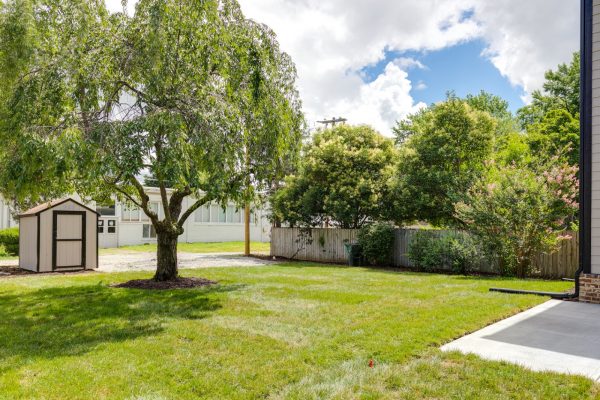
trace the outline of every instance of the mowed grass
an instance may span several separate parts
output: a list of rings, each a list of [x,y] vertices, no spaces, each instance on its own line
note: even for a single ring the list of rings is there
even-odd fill
[[[182,252],[199,253],[219,253],[238,252],[240,253],[244,251],[244,242],[237,241],[239,242],[224,242],[202,243],[178,243],[178,251]],[[145,245],[126,246],[115,248],[101,249],[99,254],[116,254],[129,251],[136,252],[156,252],[156,244],[143,244]],[[269,253],[270,249],[270,242],[251,242],[251,253]]]
[[[537,373],[506,363],[484,361],[476,357],[438,351],[439,345],[547,300],[542,297],[489,293],[489,286],[558,291],[570,287],[568,282],[462,277],[294,263],[256,268],[217,268],[181,271],[184,276],[200,276],[219,281],[219,285],[199,290],[147,291],[111,288],[109,284],[148,276],[152,273],[135,273],[34,276],[0,279],[0,399],[398,399],[563,399],[599,398],[599,385],[581,377],[547,373]],[[369,359],[374,359],[374,368],[368,367]]]

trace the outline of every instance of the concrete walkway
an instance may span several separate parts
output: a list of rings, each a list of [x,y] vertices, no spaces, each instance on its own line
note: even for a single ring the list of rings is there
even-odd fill
[[[494,324],[442,346],[442,351],[459,351],[463,353],[472,353],[489,360],[500,360],[515,363],[536,371],[552,371],[561,373],[578,374],[596,380],[600,380],[600,305],[555,300],[551,300],[536,307]]]
[[[213,267],[253,267],[273,264],[276,262],[252,257],[245,257],[239,253],[194,253],[178,252],[179,268],[186,269],[204,268]],[[99,257],[100,272],[141,271],[154,271],[156,268],[156,253],[152,252],[121,252],[114,254],[101,254]],[[18,259],[12,260],[0,260],[0,266],[18,266]]]

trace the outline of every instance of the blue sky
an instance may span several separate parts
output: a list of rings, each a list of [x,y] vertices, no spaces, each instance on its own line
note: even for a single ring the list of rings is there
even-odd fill
[[[460,96],[485,90],[508,100],[513,112],[521,107],[534,90],[542,88],[545,71],[570,60],[579,45],[579,0],[376,0],[238,0],[245,15],[270,26],[276,34],[282,49],[291,55],[299,73],[297,83],[309,127],[317,127],[316,121],[329,117],[345,117],[353,124],[369,124],[385,135],[392,135],[392,128],[398,121],[430,104],[444,99],[447,90],[453,90]],[[121,0],[105,0],[112,11],[122,10]],[[393,62],[399,58],[418,60],[425,68],[416,68],[413,63]],[[132,13],[136,0],[128,0],[128,13]]]
[[[421,63],[424,67],[414,66],[405,69],[412,84],[412,89],[410,93],[415,102],[423,102],[428,105],[444,99],[447,91],[452,90],[459,96],[463,97],[468,94],[476,94],[482,89],[503,98],[509,102],[511,110],[514,112],[524,105],[521,97],[526,94],[521,86],[511,84],[483,53],[487,45],[481,40],[474,40],[435,51],[416,52],[412,51],[402,52],[386,51],[385,59],[362,70],[364,82],[369,83],[382,74],[387,64],[399,58],[406,58],[413,59]]]
[[[312,127],[315,121],[326,117],[344,116],[353,124],[369,124],[384,134],[392,135],[392,128],[397,121],[427,105],[443,99],[447,90],[453,90],[460,96],[485,90],[507,99],[513,111],[521,107],[533,91],[542,87],[545,71],[570,60],[579,45],[579,0],[377,0],[239,0],[245,14],[270,26],[276,33],[282,48],[292,56],[298,71],[298,84],[307,120]],[[420,69],[409,63],[395,63],[398,57],[413,58],[428,68]]]

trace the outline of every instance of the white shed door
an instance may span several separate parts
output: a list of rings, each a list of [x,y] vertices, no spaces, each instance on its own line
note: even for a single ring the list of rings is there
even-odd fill
[[[85,212],[73,211],[54,211],[53,216],[53,269],[70,268],[85,268]]]

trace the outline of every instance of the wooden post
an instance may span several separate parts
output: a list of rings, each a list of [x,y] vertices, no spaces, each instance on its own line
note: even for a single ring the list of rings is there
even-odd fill
[[[244,255],[249,257],[250,253],[250,207],[249,203],[246,203],[244,216],[245,222],[244,220],[245,229],[244,233],[245,243]]]
[[[244,238],[245,242],[244,249],[244,256],[250,256],[250,204],[248,199],[250,192],[250,183],[251,185],[250,176],[250,157],[248,145],[247,144],[245,149],[246,177],[246,189],[247,197],[245,205],[244,220]]]

